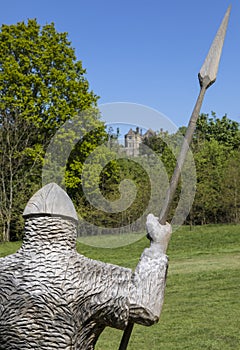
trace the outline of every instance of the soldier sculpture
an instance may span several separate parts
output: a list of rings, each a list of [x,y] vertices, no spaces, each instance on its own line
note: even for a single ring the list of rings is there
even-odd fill
[[[162,308],[168,263],[168,259],[165,254],[172,227],[168,224],[160,225],[157,218],[150,213],[147,219],[147,230],[151,243],[150,248],[145,249],[135,271],[126,268],[92,260],[76,252],[77,217],[74,207],[69,197],[58,185],[52,183],[45,186],[32,197],[25,208],[23,215],[25,219],[25,235],[22,246],[17,253],[0,259],[0,350],[35,350],[74,349],[89,350],[93,349],[100,334],[106,326],[124,329],[129,321],[145,325],[151,325],[157,322]]]

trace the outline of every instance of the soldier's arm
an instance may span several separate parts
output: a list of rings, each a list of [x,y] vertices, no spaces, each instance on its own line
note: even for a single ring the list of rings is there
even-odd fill
[[[146,325],[150,325],[157,322],[160,316],[163,303],[168,263],[168,258],[166,255],[167,246],[172,232],[170,224],[160,225],[158,218],[151,214],[148,215],[146,226],[147,228],[148,237],[151,241],[150,248],[145,249],[142,255],[132,278],[130,289],[130,295],[129,299],[130,303],[130,308],[129,321],[135,323]]]

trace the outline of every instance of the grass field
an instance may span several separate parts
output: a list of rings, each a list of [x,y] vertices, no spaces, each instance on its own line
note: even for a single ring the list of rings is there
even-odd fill
[[[173,234],[168,251],[170,261],[164,307],[159,324],[150,327],[135,326],[129,345],[128,350],[189,350],[221,350],[240,349],[240,334],[239,330],[240,318],[240,225],[216,225],[212,226],[195,227],[191,230],[184,226]],[[79,251],[89,257],[124,266],[134,268],[144,247],[148,245],[148,241],[144,238],[134,244],[115,249],[105,249],[95,248],[78,243],[77,247]],[[107,328],[97,343],[96,350],[113,350],[118,348],[122,332],[113,329]],[[0,244],[0,257],[17,251],[21,242]]]

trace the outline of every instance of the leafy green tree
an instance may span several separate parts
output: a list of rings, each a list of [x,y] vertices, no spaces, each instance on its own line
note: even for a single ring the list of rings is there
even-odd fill
[[[217,141],[221,144],[232,149],[237,149],[240,145],[240,134],[239,123],[230,119],[225,115],[221,118],[216,117],[216,115],[213,111],[210,118],[208,114],[201,114],[199,117],[193,142],[194,146],[201,144],[201,141],[207,140],[208,141],[213,140],[213,139]]]
[[[228,119],[226,115],[219,119],[213,111],[210,117],[206,114],[200,115],[198,120],[193,142],[191,146],[194,157],[197,173],[197,185],[195,199],[189,216],[187,222],[198,224],[229,222],[239,222],[239,174],[240,134],[239,123]],[[170,135],[166,133],[160,133],[144,142],[157,153],[158,153],[166,168],[170,178],[176,164],[176,159],[171,150],[179,150],[181,134],[185,134],[185,127],[180,127],[177,133]],[[172,218],[181,193],[181,198],[183,194],[180,182],[177,188],[176,194],[172,204],[170,215]],[[191,176],[191,170],[185,177]],[[186,168],[188,172],[188,165]]]
[[[221,191],[222,195],[222,199],[221,200],[223,208],[224,209],[222,215],[225,222],[229,222],[240,223],[240,149],[237,149],[229,155],[227,160],[223,178]]]
[[[236,189],[237,173],[238,169],[236,159],[233,155],[239,154],[240,138],[240,134],[239,123],[231,120],[225,115],[221,118],[216,117],[216,115],[213,111],[210,118],[207,114],[201,114],[198,120],[197,126],[193,141],[192,147],[197,169],[197,190],[195,199],[191,214],[194,223],[205,223],[228,222],[236,221],[238,216],[236,202],[238,197]],[[232,208],[232,214],[230,214],[230,208]],[[233,209],[233,202],[235,202],[235,206]]]
[[[125,187],[123,191],[123,195],[128,198],[123,199],[120,192],[121,182],[127,180],[133,181],[136,187],[137,197],[141,196],[141,200],[144,195],[140,188],[144,188],[142,184],[146,178],[142,172],[140,177],[139,174],[139,165],[128,159],[115,159],[111,156],[111,152],[104,151],[104,156],[105,158],[109,157],[109,161],[103,169],[97,161],[90,169],[90,163],[85,170],[89,176],[88,185],[91,185],[88,189],[90,191],[96,187],[94,185],[99,175],[98,183],[95,184],[99,186],[100,193],[106,201],[103,210],[97,208],[97,206],[90,205],[85,195],[82,197],[81,215],[90,222],[96,224],[101,227],[116,228],[131,224],[131,222],[138,218],[137,210],[142,210],[143,201],[138,201],[137,199],[133,200],[134,206],[133,204],[125,210],[126,201],[129,200],[131,189],[134,185],[129,183],[129,191]],[[92,193],[95,199],[97,194]],[[102,203],[100,199],[98,203]],[[99,153],[99,159],[101,156]]]
[[[205,224],[208,223],[216,223],[220,221],[220,216],[223,207],[222,198],[223,194],[221,190],[224,179],[224,174],[226,166],[226,162],[228,157],[228,151],[224,145],[215,140],[211,140],[204,142],[200,150],[194,154],[194,157],[197,170],[197,189],[193,209],[195,223]]]
[[[0,31],[0,163],[0,228],[3,233],[2,240],[10,240],[11,221],[23,208],[29,195],[40,183],[41,167],[45,151],[52,137],[58,128],[74,116],[81,115],[79,122],[83,128],[86,121],[82,111],[96,107],[98,97],[90,90],[81,61],[77,60],[73,49],[66,33],[57,33],[53,23],[41,27],[34,18],[25,23],[21,22],[14,25],[2,25]],[[21,206],[15,202],[21,193]],[[98,117],[97,112],[95,118],[94,122]],[[21,225],[15,224],[15,228]]]

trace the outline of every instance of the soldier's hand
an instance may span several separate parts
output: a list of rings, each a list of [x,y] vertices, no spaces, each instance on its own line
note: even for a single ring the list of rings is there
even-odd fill
[[[151,243],[157,246],[161,252],[165,254],[167,249],[168,243],[170,239],[172,232],[172,228],[170,224],[166,222],[166,225],[161,225],[158,218],[152,214],[148,214],[146,224],[147,233],[147,237],[150,239]]]

